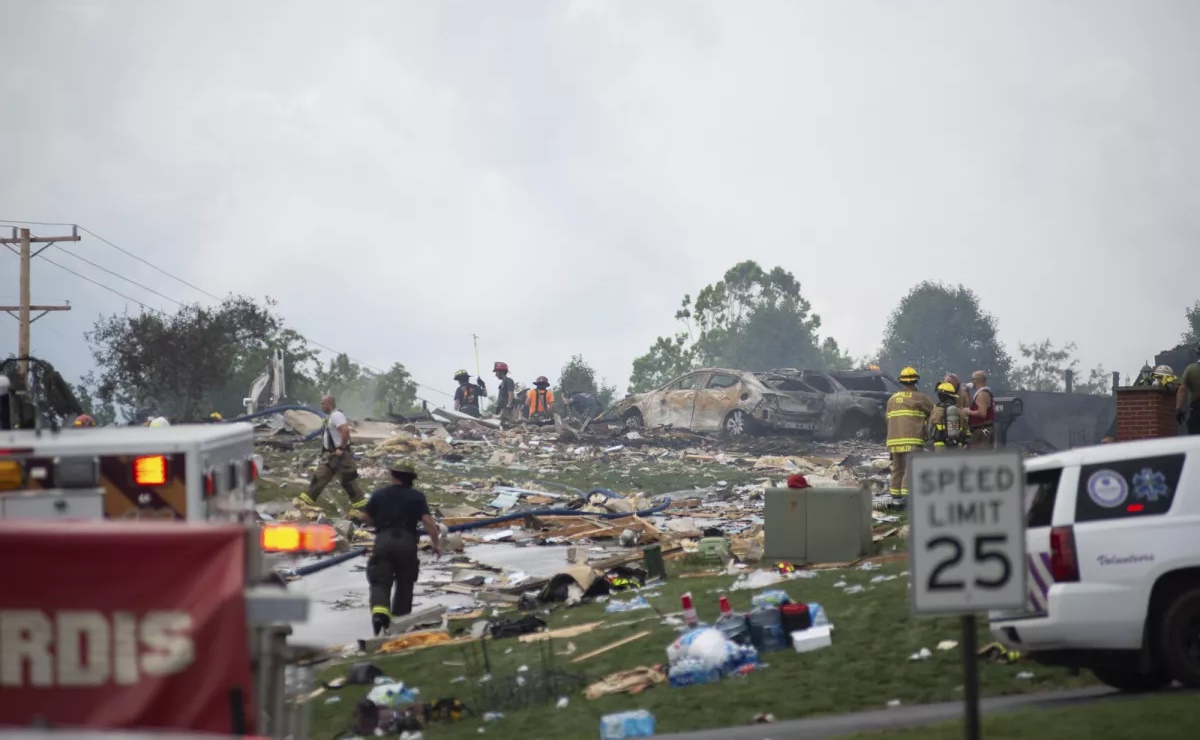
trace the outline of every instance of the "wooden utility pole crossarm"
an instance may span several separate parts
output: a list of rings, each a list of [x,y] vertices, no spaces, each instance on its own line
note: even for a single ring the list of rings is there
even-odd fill
[[[80,241],[77,228],[73,229],[72,236],[32,237],[28,228],[14,229],[12,238],[0,238],[0,242],[19,255],[20,259],[19,292],[20,306],[4,306],[0,308],[11,315],[14,310],[20,323],[18,355],[20,359],[20,374],[22,381],[28,383],[28,359],[30,348],[30,325],[50,311],[63,311],[70,310],[70,305],[59,306],[31,305],[30,274],[30,259],[58,241]],[[31,244],[44,244],[37,252],[31,252]],[[31,311],[40,311],[39,315],[31,318]]]

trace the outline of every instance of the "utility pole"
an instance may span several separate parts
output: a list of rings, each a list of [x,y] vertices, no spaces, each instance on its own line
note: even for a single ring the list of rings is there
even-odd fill
[[[73,228],[72,235],[51,237],[31,237],[29,228],[13,229],[13,238],[2,238],[0,242],[19,255],[20,259],[19,290],[20,306],[0,306],[1,310],[18,319],[20,325],[18,351],[19,371],[22,382],[28,384],[30,341],[30,325],[50,311],[66,311],[71,309],[69,303],[63,306],[31,305],[30,268],[32,258],[57,242],[62,241],[80,241],[77,228]],[[45,244],[35,252],[31,252],[31,244]],[[38,315],[31,317],[32,311],[39,311]]]

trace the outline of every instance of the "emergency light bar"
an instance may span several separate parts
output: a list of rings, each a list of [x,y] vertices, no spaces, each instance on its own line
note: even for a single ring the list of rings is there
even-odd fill
[[[134,483],[139,486],[161,486],[166,484],[168,479],[167,461],[165,455],[151,455],[136,458],[132,464]]]
[[[318,553],[331,552],[335,546],[336,531],[329,525],[312,525],[268,524],[261,527],[260,538],[262,550],[268,552],[314,552]]]

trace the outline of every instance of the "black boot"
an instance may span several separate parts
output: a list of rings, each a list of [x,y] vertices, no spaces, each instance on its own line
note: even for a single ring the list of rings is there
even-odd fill
[[[387,635],[390,625],[390,621],[389,617],[381,614],[376,614],[372,616],[372,622],[374,630],[374,635],[377,637],[382,634]]]

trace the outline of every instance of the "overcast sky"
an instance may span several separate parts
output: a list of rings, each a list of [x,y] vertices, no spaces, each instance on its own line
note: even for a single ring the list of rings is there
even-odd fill
[[[632,359],[675,325],[677,304],[744,258],[793,271],[831,334],[857,357],[875,353],[890,311],[923,278],[965,284],[977,292],[1012,353],[1021,340],[1077,341],[1082,362],[1130,373],[1178,340],[1200,276],[1200,4],[1191,0],[930,2],[653,0],[284,2],[0,0],[5,62],[0,67],[0,218],[76,222],[213,294],[271,295],[300,332],[380,368],[401,360],[421,382],[450,391],[454,369],[475,366],[471,334],[478,334],[482,363],[505,359],[522,382],[557,370],[576,352],[624,390]],[[138,306],[40,260],[33,271],[34,302],[71,301],[74,311],[49,315],[33,325],[33,351],[73,377],[92,365],[81,334],[101,314]],[[179,301],[210,299],[88,236],[69,250]],[[44,256],[157,309],[175,305],[55,249]],[[0,253],[0,303],[17,302],[17,258]],[[0,348],[16,351],[16,322],[0,316]]]

